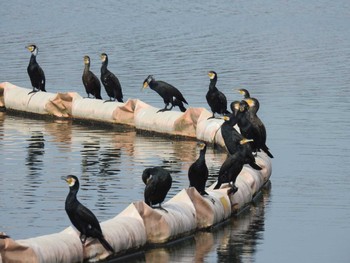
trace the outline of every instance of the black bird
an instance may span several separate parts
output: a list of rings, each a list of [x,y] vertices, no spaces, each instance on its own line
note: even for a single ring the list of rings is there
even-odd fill
[[[41,91],[46,92],[45,88],[45,84],[46,80],[45,79],[45,75],[43,70],[39,65],[36,60],[36,57],[38,53],[38,48],[36,45],[32,44],[25,47],[31,52],[31,56],[28,67],[27,66],[27,71],[30,78],[33,89],[29,94],[34,92]]]
[[[235,182],[237,177],[241,171],[245,162],[243,155],[239,152],[237,152],[233,154],[228,154],[226,159],[219,170],[218,181],[214,189],[219,189],[223,183],[229,183],[231,187],[231,188],[228,192],[228,194],[234,193],[239,189],[235,186]],[[239,143],[242,145],[252,141],[251,139],[247,139],[243,138]]]
[[[156,81],[152,75],[150,75],[144,80],[143,85],[143,89],[149,87],[153,90],[157,92],[163,99],[165,106],[164,108],[158,111],[158,112],[162,112],[171,110],[174,106],[179,106],[179,107],[182,112],[187,110],[183,107],[183,103],[189,104],[187,102],[180,91],[176,88],[170,84],[167,83],[163,81]],[[168,106],[170,103],[172,107],[168,108]]]
[[[244,160],[244,164],[249,164],[253,169],[257,170],[261,170],[262,168],[258,165],[256,164],[254,155],[252,153],[252,149],[249,143],[240,144],[239,142],[244,138],[234,127],[237,123],[238,119],[234,116],[233,115],[229,116],[223,116],[224,122],[221,127],[221,134],[223,138],[226,147],[230,155],[231,154],[232,155],[238,152],[242,155]]]
[[[108,63],[108,57],[106,53],[102,53],[100,56],[102,62],[101,71],[101,81],[105,88],[107,94],[110,98],[109,102],[110,101],[114,101],[116,100],[119,102],[123,102],[123,95],[121,85],[117,77],[111,72],[107,69]]]
[[[250,94],[248,90],[246,89],[238,89],[237,91],[244,96],[245,100],[247,98],[250,98]]]
[[[215,118],[215,113],[222,114],[227,114],[231,113],[227,110],[227,100],[225,95],[217,89],[216,85],[217,81],[217,76],[216,72],[212,71],[208,71],[208,75],[210,79],[209,89],[206,95],[206,99],[208,104],[210,107],[213,114],[214,115],[208,119]]]
[[[101,94],[101,85],[99,80],[96,75],[92,72],[90,70],[90,57],[88,56],[84,56],[84,65],[85,65],[82,77],[82,80],[85,87],[86,92],[88,96],[89,99],[90,95],[91,94],[94,98],[98,99],[102,99]]]
[[[208,195],[208,194],[205,190],[206,182],[208,178],[209,173],[208,170],[206,163],[205,156],[207,147],[206,143],[202,142],[198,144],[200,149],[200,154],[197,160],[193,163],[191,165],[188,172],[188,176],[190,184],[190,187],[194,187],[201,195]]]
[[[254,142],[258,145],[258,148],[262,149],[271,158],[273,158],[273,156],[270,152],[268,147],[266,145],[266,137],[267,139],[266,129],[263,123],[259,117],[257,116],[257,112],[259,109],[259,102],[257,99],[253,98],[248,98],[244,100],[247,102],[249,106],[248,110],[251,124],[253,129],[256,129],[259,136],[255,139],[258,141]]]
[[[159,204],[159,208],[166,211],[165,209],[161,207],[161,204],[164,200],[167,194],[171,187],[172,183],[172,177],[168,171],[161,167],[155,167],[151,168],[146,168],[143,172],[142,179],[146,186],[144,192],[144,197],[145,203],[155,209],[154,205]]]
[[[233,115],[236,116],[236,115],[239,110],[240,105],[240,101],[233,101],[232,103],[231,101],[230,108],[231,110]]]
[[[77,199],[77,193],[79,189],[79,181],[77,177],[73,175],[69,175],[61,177],[69,184],[70,190],[65,202],[65,209],[70,220],[74,226],[80,233],[80,239],[83,245],[88,237],[97,238],[106,250],[114,253],[114,250],[110,244],[106,241],[104,237],[99,223],[95,215],[86,207],[80,203]]]
[[[271,158],[273,158],[273,155],[269,152],[269,148],[266,145],[266,135],[265,138],[265,142],[262,137],[261,132],[258,127],[253,125],[250,118],[249,105],[244,99],[240,103],[240,109],[237,115],[238,122],[237,123],[240,129],[241,133],[244,137],[250,138],[254,140],[251,144],[253,152],[257,152],[261,150],[262,150]]]

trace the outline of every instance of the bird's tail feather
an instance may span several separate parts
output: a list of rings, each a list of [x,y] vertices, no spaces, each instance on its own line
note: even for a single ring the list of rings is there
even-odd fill
[[[115,252],[112,246],[106,241],[104,237],[100,237],[99,240],[101,244],[102,244],[105,249],[113,253]]]

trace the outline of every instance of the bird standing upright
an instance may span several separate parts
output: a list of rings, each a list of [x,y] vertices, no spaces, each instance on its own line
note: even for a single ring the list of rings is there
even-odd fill
[[[91,93],[91,95],[95,97],[94,98],[98,99],[102,99],[101,94],[101,85],[99,80],[95,74],[91,71],[90,70],[90,57],[88,56],[84,56],[84,69],[82,77],[82,81],[89,99]]]
[[[144,192],[144,197],[145,203],[155,209],[154,205],[159,204],[159,208],[166,211],[165,209],[161,207],[161,204],[164,200],[167,194],[171,187],[172,183],[172,177],[168,171],[161,167],[155,167],[151,168],[146,168],[143,172],[142,179],[146,186]]]
[[[69,175],[61,177],[69,184],[70,190],[67,196],[65,203],[65,209],[68,216],[70,220],[74,226],[80,233],[80,239],[83,245],[88,237],[97,238],[106,250],[111,251],[109,252],[114,253],[113,247],[108,243],[104,237],[99,223],[95,215],[86,207],[79,202],[77,198],[77,194],[79,189],[79,181],[77,177],[73,175]]]
[[[226,159],[219,170],[218,181],[214,189],[219,189],[223,183],[229,183],[231,187],[231,188],[228,192],[228,194],[234,193],[239,189],[235,186],[235,182],[237,177],[243,168],[244,162],[245,164],[244,157],[239,151],[233,154],[228,154]],[[243,138],[243,139],[239,141],[239,144],[243,145],[253,140],[249,139]]]
[[[207,147],[207,143],[202,142],[198,144],[200,149],[200,154],[197,160],[193,163],[191,165],[188,171],[188,176],[190,184],[190,187],[194,187],[201,195],[208,195],[208,194],[205,190],[206,183],[209,174],[207,164],[206,166],[205,156]]]
[[[101,81],[105,88],[107,94],[110,98],[109,102],[110,101],[113,101],[117,100],[119,102],[123,102],[123,95],[121,85],[118,78],[113,73],[109,71],[107,67],[108,65],[108,57],[106,53],[102,53],[100,56],[102,62],[101,71],[101,78],[100,76]]]
[[[231,113],[227,110],[227,101],[226,96],[222,92],[218,90],[216,86],[217,80],[217,73],[214,71],[210,71],[209,70],[208,75],[210,79],[209,89],[206,95],[206,99],[208,104],[210,107],[213,114],[209,119],[211,118],[215,118],[215,113],[222,114],[227,114]]]
[[[182,112],[187,110],[186,109],[183,105],[183,103],[189,104],[187,102],[180,91],[176,88],[170,84],[167,83],[163,81],[156,81],[152,75],[150,75],[144,80],[142,89],[149,87],[153,90],[157,92],[163,99],[165,106],[163,109],[158,110],[158,112],[162,112],[171,110],[174,106],[179,106],[179,107]],[[168,108],[168,106],[170,103],[172,107]]]
[[[28,74],[30,78],[33,89],[29,94],[34,92],[41,91],[46,92],[45,85],[46,81],[44,72],[43,70],[37,62],[36,57],[38,53],[38,48],[36,45],[32,44],[25,47],[31,52],[31,56],[27,69]]]

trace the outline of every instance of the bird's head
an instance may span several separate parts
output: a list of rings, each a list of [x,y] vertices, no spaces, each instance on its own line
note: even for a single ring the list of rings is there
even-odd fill
[[[79,188],[79,181],[77,177],[73,175],[69,175],[67,176],[62,176],[61,179],[66,181],[70,188],[74,187],[75,188]]]
[[[144,80],[142,89],[144,89],[148,87],[150,82],[155,79],[154,78],[152,75],[150,75]]]
[[[200,150],[202,150],[206,149],[207,145],[205,142],[198,142],[197,145]]]
[[[38,49],[36,45],[32,44],[31,44],[27,46],[26,45],[26,49],[28,49],[32,54],[36,56],[38,52]]]
[[[215,71],[210,71],[209,70],[208,75],[211,80],[215,78],[217,75]]]
[[[231,109],[233,113],[237,113],[239,111],[240,107],[240,102],[238,101],[233,101],[230,105]]]
[[[84,57],[84,63],[85,65],[89,65],[90,63],[90,57],[86,55]]]
[[[250,95],[247,89],[237,89],[238,92],[246,98],[249,98],[250,96]]]
[[[249,109],[249,104],[244,100],[243,99],[240,103],[240,107],[239,108],[240,112],[244,112]]]
[[[148,168],[144,170],[142,175],[142,179],[145,185],[148,185],[152,179],[151,169],[149,168]]]
[[[104,62],[109,59],[108,58],[108,57],[106,53],[102,53],[100,56],[101,61]]]

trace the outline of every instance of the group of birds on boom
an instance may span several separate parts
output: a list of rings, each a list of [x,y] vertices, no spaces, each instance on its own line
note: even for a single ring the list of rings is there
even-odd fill
[[[263,150],[270,158],[274,158],[266,144],[266,128],[257,114],[260,106],[259,101],[255,98],[250,97],[248,90],[244,89],[237,90],[245,97],[240,101],[233,101],[230,105],[231,112],[227,110],[227,98],[216,86],[218,76],[216,72],[209,71],[210,84],[206,97],[207,102],[212,112],[210,119],[215,118],[215,114],[219,114],[224,121],[220,128],[228,154],[219,171],[217,183],[213,189],[219,189],[224,182],[230,185],[228,194],[234,194],[238,189],[235,185],[236,179],[245,164],[249,165],[254,169],[259,170],[263,169],[255,161],[256,153]],[[77,200],[77,193],[79,189],[79,179],[73,175],[69,175],[62,178],[68,183],[70,189],[65,204],[65,209],[71,222],[80,233],[80,239],[83,245],[88,237],[97,238],[107,251],[114,253],[114,249],[104,238],[99,222],[94,214]],[[146,186],[144,192],[144,202],[152,208],[158,208],[168,212],[161,205],[172,185],[172,177],[166,169],[157,166],[151,168],[147,168],[143,171],[142,180]],[[150,74],[143,82],[143,89],[149,87],[160,95],[163,99],[165,107],[157,112],[169,111],[176,106],[183,112],[187,111],[183,104],[188,104],[181,92],[174,86],[163,81],[158,81]],[[207,146],[206,142],[198,142],[200,151],[198,159],[191,165],[188,171],[189,186],[195,188],[202,196],[209,196],[205,189],[209,174],[205,158]],[[106,53],[100,55],[102,63],[101,70],[101,80],[110,99],[107,101],[114,101],[123,102],[122,88],[117,77],[107,69],[108,57]],[[35,59],[39,51],[36,45],[30,45],[26,48],[32,53],[27,70],[34,90],[30,92],[45,91],[45,77],[44,72]],[[90,56],[84,56],[84,69],[82,79],[88,96],[92,95],[95,99],[101,99],[101,87],[100,82],[96,75],[90,71]],[[240,133],[234,128],[235,124],[239,127]]]

